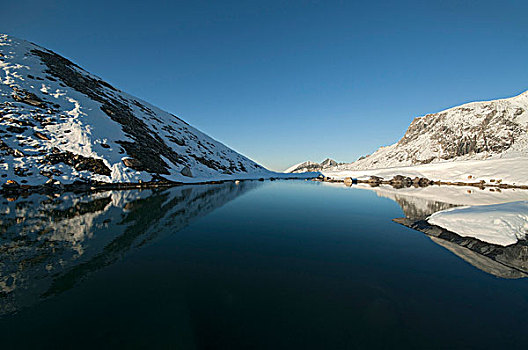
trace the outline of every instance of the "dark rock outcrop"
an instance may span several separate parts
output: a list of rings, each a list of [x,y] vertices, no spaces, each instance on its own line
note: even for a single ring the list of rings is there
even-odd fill
[[[106,165],[102,159],[98,159],[86,157],[66,151],[54,150],[56,151],[45,156],[46,164],[52,165],[62,163],[69,165],[79,171],[87,170],[92,172],[96,174],[105,175],[111,175],[111,171]]]

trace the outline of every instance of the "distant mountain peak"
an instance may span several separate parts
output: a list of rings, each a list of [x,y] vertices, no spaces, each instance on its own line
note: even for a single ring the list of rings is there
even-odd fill
[[[331,168],[340,165],[335,160],[328,158],[323,161],[324,162],[319,163],[310,161],[303,162],[295,165],[285,170],[285,173],[296,173],[313,172],[317,172],[322,170]]]
[[[338,164],[335,160],[328,158],[321,163],[321,166],[324,168],[328,167],[337,166]]]

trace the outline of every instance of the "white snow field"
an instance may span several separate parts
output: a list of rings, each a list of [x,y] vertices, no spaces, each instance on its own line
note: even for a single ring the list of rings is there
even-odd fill
[[[528,201],[519,201],[517,202],[489,205],[459,207],[440,211],[431,215],[427,220],[431,224],[436,225],[464,237],[472,237],[488,243],[505,246],[517,243],[520,240],[525,240],[528,233]]]
[[[528,185],[528,157],[516,157],[514,158],[502,158],[483,160],[449,161],[420,165],[377,169],[365,170],[339,170],[335,168],[322,171],[323,175],[336,179],[342,179],[349,177],[360,179],[367,179],[371,176],[378,176],[388,180],[392,178],[396,175],[400,175],[412,177],[424,177],[435,181],[439,180],[453,182],[467,182],[471,183],[483,180],[487,183],[491,184],[500,182],[504,184],[519,185]]]

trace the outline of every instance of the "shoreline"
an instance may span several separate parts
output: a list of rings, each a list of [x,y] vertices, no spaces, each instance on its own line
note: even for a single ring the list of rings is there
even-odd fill
[[[356,179],[351,177],[347,177],[343,179],[337,179],[327,176],[321,175],[318,177],[311,180],[314,181],[336,183],[343,183],[347,186],[351,186],[354,184],[367,184],[373,187],[377,187],[381,185],[390,185],[396,189],[413,187],[418,188],[422,188],[430,186],[465,186],[476,187],[482,189],[488,188],[500,191],[502,189],[517,189],[528,190],[528,185],[521,185],[502,183],[481,181],[477,182],[447,181],[438,180],[436,181],[428,179],[424,177],[419,178],[419,177],[412,178],[407,176],[397,175],[389,180],[376,176],[372,176],[368,179]]]
[[[298,180],[309,180],[314,178],[309,178],[300,176],[296,177],[291,176],[289,177],[278,177],[243,179],[212,180],[208,181],[184,183],[185,182],[175,182],[167,180],[128,183],[82,182],[76,182],[69,184],[56,183],[54,184],[30,185],[20,185],[16,182],[4,183],[0,189],[0,196],[7,198],[22,197],[37,193],[50,195],[69,192],[76,193],[93,193],[114,190],[131,190],[136,189],[143,190],[161,188],[168,188],[191,185],[210,185],[227,183],[231,182],[238,185],[240,182],[257,181]]]
[[[242,179],[236,179],[214,180],[188,183],[184,182],[176,182],[165,180],[143,182],[141,181],[132,183],[76,182],[69,184],[56,183],[52,184],[33,185],[19,184],[15,182],[8,182],[2,185],[0,189],[0,196],[8,198],[23,196],[28,196],[35,193],[46,194],[52,195],[58,193],[72,192],[74,193],[110,191],[111,190],[129,190],[138,189],[142,190],[160,188],[168,188],[187,185],[208,185],[228,183],[231,182],[237,184],[243,181],[265,181],[288,180],[307,180],[320,182],[339,183],[343,183],[345,186],[350,187],[355,184],[367,184],[373,187],[378,187],[381,185],[389,185],[396,189],[408,188],[412,187],[417,188],[423,188],[431,186],[456,186],[460,187],[464,186],[475,187],[482,189],[488,188],[500,192],[501,189],[515,189],[528,190],[528,185],[520,185],[501,183],[488,183],[482,180],[479,182],[468,182],[436,181],[430,180],[426,178],[413,178],[397,175],[388,180],[372,175],[370,179],[357,179],[349,177],[342,179],[337,179],[322,175],[311,177],[302,176],[302,173],[297,176]]]
[[[163,179],[155,181],[144,181],[125,183],[87,182],[76,181],[70,184],[64,184],[59,182],[36,185],[18,184],[17,182],[9,180],[0,187],[0,196],[8,198],[23,196],[28,196],[35,193],[46,194],[53,195],[51,194],[70,192],[76,193],[97,192],[113,190],[122,190],[166,188],[188,185],[207,185],[220,184],[232,182],[236,184],[243,181],[265,181],[288,180],[299,180],[334,183],[342,183],[348,187],[359,184],[366,184],[373,188],[383,185],[390,185],[395,189],[412,188],[423,188],[435,186],[474,187],[483,190],[487,188],[491,191],[495,191],[499,192],[503,189],[511,189],[528,190],[528,185],[519,185],[513,184],[481,181],[477,182],[449,181],[444,181],[440,180],[434,181],[423,177],[421,178],[417,177],[413,178],[401,175],[397,175],[389,180],[376,176],[372,176],[368,179],[358,179],[350,177],[340,178],[334,178],[322,175],[309,177],[299,172],[299,176],[271,177],[214,180],[195,182],[176,182]]]

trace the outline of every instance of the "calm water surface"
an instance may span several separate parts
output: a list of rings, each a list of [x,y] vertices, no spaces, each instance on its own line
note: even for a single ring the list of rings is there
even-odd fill
[[[439,202],[384,198],[368,190],[300,181],[277,181],[198,186],[184,186],[161,191],[110,192],[93,195],[64,195],[56,199],[38,195],[2,201],[0,253],[0,334],[2,348],[187,348],[192,349],[361,348],[524,348],[528,342],[528,281],[520,267],[507,261],[500,264],[457,247],[453,242],[435,242],[426,235],[392,222],[393,218],[412,215],[424,215],[451,205]],[[512,272],[515,278],[501,278]],[[522,253],[512,259],[523,260]]]

